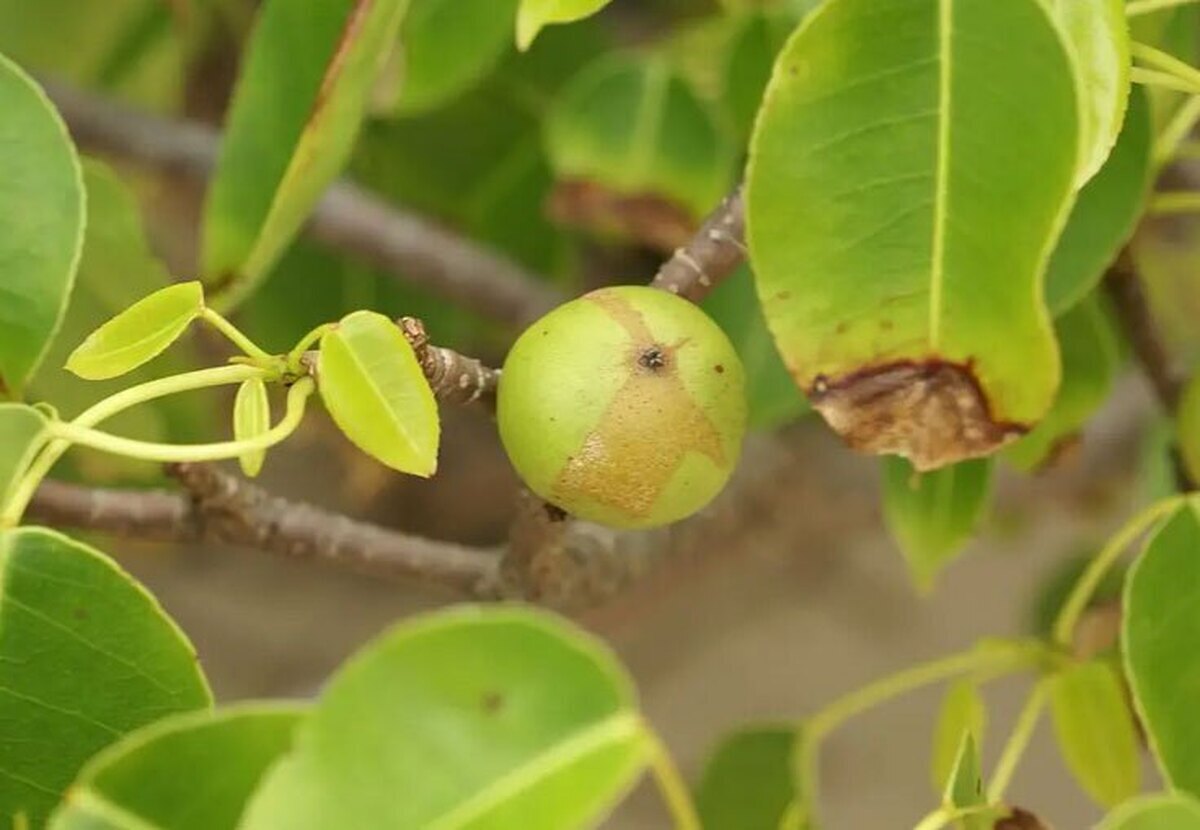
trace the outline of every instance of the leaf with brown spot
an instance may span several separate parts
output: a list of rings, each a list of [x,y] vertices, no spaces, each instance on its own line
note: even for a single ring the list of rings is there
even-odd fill
[[[1049,410],[1059,381],[1058,354],[1042,291],[1047,261],[1073,200],[1080,155],[1079,104],[1070,56],[1042,0],[828,0],[809,16],[781,53],[757,121],[747,176],[747,237],[767,322],[793,375],[834,429],[861,451],[904,455],[922,470],[992,453],[1037,422]]]
[[[202,269],[209,285],[221,284],[221,300],[226,307],[242,297],[269,272],[297,232],[326,187],[342,170],[357,135],[374,79],[394,41],[409,0],[329,0],[319,3],[300,3],[293,0],[267,0],[260,14],[231,105],[221,154],[206,204]]]

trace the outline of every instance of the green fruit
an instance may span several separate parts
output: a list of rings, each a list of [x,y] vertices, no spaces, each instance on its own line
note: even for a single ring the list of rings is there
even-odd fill
[[[574,516],[616,527],[641,528],[672,523],[701,509],[723,488],[739,457],[746,417],[743,368],[735,350],[720,328],[693,304],[674,295],[645,287],[626,286],[599,290],[557,308],[527,329],[508,354],[499,385],[497,414],[501,439],[516,469],[530,490]]]

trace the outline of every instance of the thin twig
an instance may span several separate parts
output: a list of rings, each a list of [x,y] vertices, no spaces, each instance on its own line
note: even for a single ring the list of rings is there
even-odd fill
[[[1177,369],[1159,335],[1142,282],[1135,268],[1131,255],[1126,250],[1108,270],[1105,279],[1105,288],[1112,299],[1115,313],[1143,370],[1164,410],[1169,414],[1176,412],[1187,380]]]
[[[705,220],[701,227],[687,244],[677,250],[660,268],[650,285],[696,302],[701,301],[718,284],[733,273],[746,259],[743,188],[739,184]]]
[[[182,542],[219,542],[248,547],[300,559],[323,561],[378,577],[434,583],[473,597],[493,597],[497,593],[499,556],[492,551],[430,540],[364,522],[305,503],[275,497],[252,483],[207,464],[185,464],[169,468],[187,492],[94,489],[47,479],[41,486],[28,511],[28,518],[58,527],[89,529],[146,540]]]
[[[409,284],[416,285],[471,311],[512,326],[523,326],[560,302],[562,298],[547,282],[501,254],[387,202],[348,181],[332,184],[317,206],[306,229],[313,239],[345,252]],[[76,142],[86,148],[148,168],[198,179],[206,179],[216,166],[221,134],[206,125],[155,116],[50,80],[42,83],[63,116]]]

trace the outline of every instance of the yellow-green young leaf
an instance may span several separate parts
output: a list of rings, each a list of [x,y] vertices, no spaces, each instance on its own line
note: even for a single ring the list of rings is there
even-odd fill
[[[120,376],[146,363],[166,350],[204,310],[203,286],[198,282],[186,282],[163,288],[141,299],[93,331],[69,356],[65,368],[86,380],[100,380]]]
[[[0,129],[0,261],[3,271],[0,281],[0,397],[19,397],[43,357],[57,331],[69,299],[83,241],[85,199],[79,162],[63,123],[44,93],[21,69],[0,54],[0,110],[3,114]]]
[[[969,731],[961,736],[953,766],[944,788],[943,797],[944,805],[956,809],[984,808],[987,803],[983,788],[981,765],[978,747]],[[1002,812],[981,809],[965,816],[959,820],[958,827],[962,830],[993,830],[995,821]]]
[[[905,455],[922,471],[990,453],[1039,420],[1050,407],[1060,379],[1057,349],[1041,295],[1045,265],[1073,199],[1079,152],[1079,103],[1070,55],[1042,0],[828,0],[809,16],[780,53],[752,139],[746,198],[751,257],[768,324],[792,373],[833,428],[859,451]]]
[[[234,436],[236,440],[252,439],[266,433],[270,428],[270,406],[265,384],[260,378],[255,378],[242,382],[235,397],[233,418]],[[250,477],[256,477],[261,470],[266,454],[265,449],[246,453],[239,457],[239,463],[244,473]]]
[[[1063,314],[1083,299],[1096,287],[1106,269],[1130,238],[1143,211],[1155,169],[1152,163],[1153,137],[1149,101],[1143,86],[1132,90],[1123,127],[1116,144],[1103,167],[1081,191],[1049,264],[1046,279],[1046,298],[1051,311],[1056,316]]]
[[[1200,523],[1195,506],[1183,505],[1153,535],[1128,575],[1124,596],[1122,642],[1126,673],[1143,727],[1166,780],[1173,787],[1200,797],[1200,722],[1194,705],[1200,692],[1200,612]]]
[[[663,225],[662,240],[651,240],[661,247],[667,240],[689,231],[695,220],[708,212],[728,188],[733,177],[734,155],[710,112],[663,58],[609,53],[586,67],[559,93],[548,114],[546,124],[546,148],[559,181],[580,187],[584,196],[573,212],[585,212],[588,189],[598,187],[625,197],[648,200],[657,206],[656,225]]]
[[[219,302],[229,305],[240,299],[273,267],[330,181],[340,172],[352,148],[376,73],[394,43],[408,0],[328,0],[318,3],[299,3],[294,0],[268,0],[260,13],[235,91],[218,164],[206,205],[203,246],[203,265],[206,283],[219,287]]]
[[[1139,797],[1123,804],[1112,812],[1098,825],[1097,830],[1200,830],[1200,803],[1183,793],[1174,793]]]
[[[319,383],[322,399],[338,427],[360,449],[396,470],[427,477],[436,470],[440,425],[436,402],[411,346],[394,323],[379,313],[361,311],[346,316],[321,341],[319,363]]]
[[[949,686],[943,698],[933,740],[931,760],[931,778],[935,790],[941,794],[954,768],[964,735],[970,735],[977,746],[982,747],[988,714],[976,683],[961,681]]]
[[[46,416],[35,408],[20,404],[0,403],[0,511],[6,505],[15,487],[37,453],[45,443],[48,424]]]
[[[1117,673],[1107,662],[1094,661],[1066,668],[1054,677],[1050,686],[1051,712],[1058,744],[1065,762],[1083,789],[1102,806],[1111,808],[1136,794],[1140,787],[1140,766],[1136,728]]]
[[[1005,457],[1022,469],[1032,470],[1054,456],[1055,451],[1074,438],[1106,400],[1111,392],[1120,361],[1118,341],[1107,313],[1096,296],[1091,296],[1063,315],[1056,324],[1063,365],[1063,378],[1054,405],[1044,419],[1028,434],[1006,450]]]
[[[602,644],[557,618],[519,607],[465,607],[403,623],[365,648],[335,676],[298,732],[294,750],[272,769],[250,804],[239,830],[326,830],[330,828],[490,828],[494,830],[547,830],[595,826],[644,769],[649,745],[629,678]]]
[[[209,708],[212,698],[191,645],[158,604],[140,585],[100,552],[53,531],[36,527],[0,532],[0,675],[5,693],[0,694],[0,734],[5,774],[0,776],[0,826],[11,826],[14,816],[24,813],[31,828],[40,828],[84,763],[123,735],[173,713]]]
[[[75,780],[64,803],[52,814],[49,830],[235,830],[246,804],[268,768],[291,748],[293,735],[306,709],[293,703],[245,703],[214,712],[188,713],[165,718],[126,736],[91,760]]]
[[[400,31],[400,59],[397,63],[399,77],[395,79],[399,92],[393,112],[402,115],[419,114],[438,107],[483,80],[512,46],[512,22],[518,0],[410,0],[411,6]]]
[[[1083,150],[1080,162],[1079,180],[1081,184],[1091,178],[1105,163],[1121,129],[1130,91],[1130,38],[1123,0],[1044,0],[1066,38],[1078,77],[1084,113],[1080,135]]]
[[[1191,481],[1200,481],[1200,376],[1196,376],[1190,381],[1181,398],[1176,418],[1177,430],[1177,440],[1184,465]]]
[[[991,490],[992,463],[985,459],[967,461],[927,473],[917,472],[910,463],[900,457],[883,458],[883,507],[886,524],[904,555],[915,583],[923,590],[930,590],[941,569],[956,557],[969,540],[986,508]]]
[[[611,0],[520,0],[516,23],[516,41],[519,49],[523,51],[528,49],[541,30],[547,25],[573,22],[587,17],[601,10]]]
[[[698,787],[696,803],[704,830],[777,830],[792,806],[800,799],[793,764],[793,755],[799,742],[795,726],[763,726],[745,729],[727,737],[719,744],[707,762]]]

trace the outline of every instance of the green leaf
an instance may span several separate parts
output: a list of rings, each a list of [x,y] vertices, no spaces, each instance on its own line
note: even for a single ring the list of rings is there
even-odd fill
[[[1090,564],[1097,551],[1092,546],[1081,546],[1067,557],[1056,559],[1039,579],[1026,615],[1028,631],[1030,635],[1049,639],[1053,635],[1054,624],[1071,592]],[[1120,599],[1126,571],[1122,565],[1108,571],[1093,593],[1089,608]]]
[[[58,533],[37,527],[0,532],[0,721],[0,753],[6,775],[0,777],[0,824],[23,812],[35,828],[40,826],[85,761],[125,734],[170,714],[207,708],[212,699],[190,643],[147,592],[101,553]]]
[[[696,797],[696,803],[704,830],[777,830],[792,806],[801,797],[797,791],[792,758],[798,742],[795,726],[762,726],[742,730],[723,739],[708,760],[702,774]]]
[[[807,410],[807,402],[788,372],[767,329],[748,268],[742,268],[730,278],[722,281],[702,304],[704,309],[721,327],[735,347],[745,367],[749,426],[754,429],[768,430],[780,427],[796,419]]]
[[[1056,326],[1062,357],[1062,381],[1054,405],[1041,422],[1028,434],[1006,450],[1005,457],[1024,470],[1035,469],[1052,457],[1056,451],[1078,434],[1095,412],[1106,402],[1112,389],[1120,363],[1118,340],[1112,324],[1098,298],[1093,295],[1067,312],[1057,321]]]
[[[408,0],[330,0],[316,4],[297,3],[292,0],[268,0],[260,13],[234,94],[221,152],[205,211],[203,266],[206,281],[227,305],[237,301],[265,276],[292,239],[324,190],[342,169],[351,150],[377,70],[396,38]]]
[[[5,171],[0,177],[0,263],[4,264],[0,286],[0,396],[20,397],[25,385],[42,360],[59,327],[69,299],[83,241],[85,199],[79,161],[61,119],[41,89],[18,67],[0,54],[0,111],[4,112],[0,134],[0,163]]]
[[[247,802],[271,765],[291,748],[293,735],[305,709],[299,705],[252,703],[212,712],[189,713],[165,718],[126,736],[90,761],[68,791],[64,804],[52,815],[50,830],[235,830]]]
[[[1107,161],[1093,179],[1083,188],[1050,261],[1046,278],[1046,296],[1051,312],[1057,316],[1072,308],[1096,287],[1106,269],[1132,235],[1143,210],[1153,177],[1152,153],[1153,139],[1150,108],[1144,89],[1138,86],[1132,92],[1122,131]]]
[[[542,29],[547,25],[573,22],[591,16],[606,6],[611,0],[520,0],[516,23],[516,41],[519,49],[526,51]]]
[[[792,373],[833,428],[858,450],[906,455],[921,470],[991,453],[1046,413],[1059,383],[1057,352],[1049,318],[1039,298],[1046,262],[1073,199],[1078,157],[1078,103],[1071,61],[1040,0],[830,0],[809,16],[781,53],[753,134],[746,195],[749,246],[767,321]]]
[[[270,430],[270,406],[265,384],[259,377],[242,382],[235,397],[233,420],[234,434],[236,440],[254,439]],[[266,453],[265,449],[249,452],[239,457],[239,464],[244,473],[251,478],[257,476],[263,465]]]
[[[1176,415],[1176,437],[1183,464],[1191,480],[1200,482],[1200,375],[1196,375],[1188,384],[1181,398]]]
[[[1102,821],[1096,830],[1200,830],[1200,803],[1183,793],[1174,793],[1139,797],[1128,802],[1115,810]]]
[[[1084,113],[1080,134],[1083,150],[1079,180],[1080,184],[1093,177],[1103,165],[1113,147],[1124,120],[1130,89],[1130,37],[1125,15],[1124,0],[1044,0],[1066,38],[1078,75]]]
[[[428,477],[436,470],[440,425],[436,402],[411,346],[394,323],[379,313],[360,311],[346,316],[321,341],[319,363],[319,383],[321,395],[330,414],[343,433],[362,450],[387,465],[402,472]]]
[[[983,808],[987,803],[983,788],[981,766],[978,747],[970,732],[962,734],[952,769],[944,789],[943,801],[947,806],[958,809]],[[979,810],[959,819],[958,826],[963,830],[993,830],[995,821],[1000,811]]]
[[[475,85],[491,72],[511,45],[512,20],[519,0],[413,0],[401,30],[402,66],[396,114],[408,115],[421,113],[439,106]]]
[[[516,607],[502,608],[462,608],[403,624],[362,651],[331,681],[313,713],[299,730],[294,751],[270,773],[250,805],[240,830],[301,830],[340,827],[486,827],[495,830],[551,830],[592,825],[632,783],[645,764],[648,747],[629,679],[603,645],[548,615]]]
[[[0,511],[7,504],[12,492],[37,453],[46,442],[48,422],[44,414],[32,407],[20,404],[0,403]]]
[[[86,380],[101,380],[120,376],[146,363],[166,350],[204,310],[204,292],[201,283],[194,281],[167,286],[141,299],[93,331],[71,354],[65,368]]]
[[[960,681],[948,687],[942,701],[932,746],[931,765],[931,778],[935,789],[940,793],[950,778],[960,750],[964,735],[970,735],[977,746],[982,745],[987,718],[987,711],[977,685],[969,681]]]
[[[775,57],[783,45],[794,22],[791,15],[760,13],[741,16],[728,48],[723,80],[722,103],[739,138],[749,135],[756,115],[763,102],[763,96],[770,78]]]
[[[1123,606],[1122,646],[1125,658],[1125,671],[1142,724],[1166,780],[1171,786],[1195,795],[1200,794],[1200,720],[1195,715],[1195,702],[1200,696],[1200,655],[1195,646],[1200,640],[1200,523],[1194,505],[1181,506],[1152,537],[1127,577]]]
[[[884,517],[889,530],[903,552],[915,583],[923,590],[930,590],[940,570],[957,556],[973,533],[986,508],[990,496],[992,464],[987,460],[971,460],[928,473],[919,473],[905,459],[890,457],[882,460]]]
[[[678,212],[691,222],[706,214],[728,189],[733,175],[733,154],[711,114],[663,58],[617,54],[607,54],[580,72],[556,98],[546,118],[546,148],[556,175],[564,182],[597,186],[622,196],[654,200],[665,224],[679,223]]]
[[[1139,792],[1141,775],[1136,728],[1117,673],[1107,662],[1093,661],[1069,667],[1055,675],[1050,685],[1051,712],[1059,748],[1068,767],[1082,788],[1101,805],[1111,808]]]

